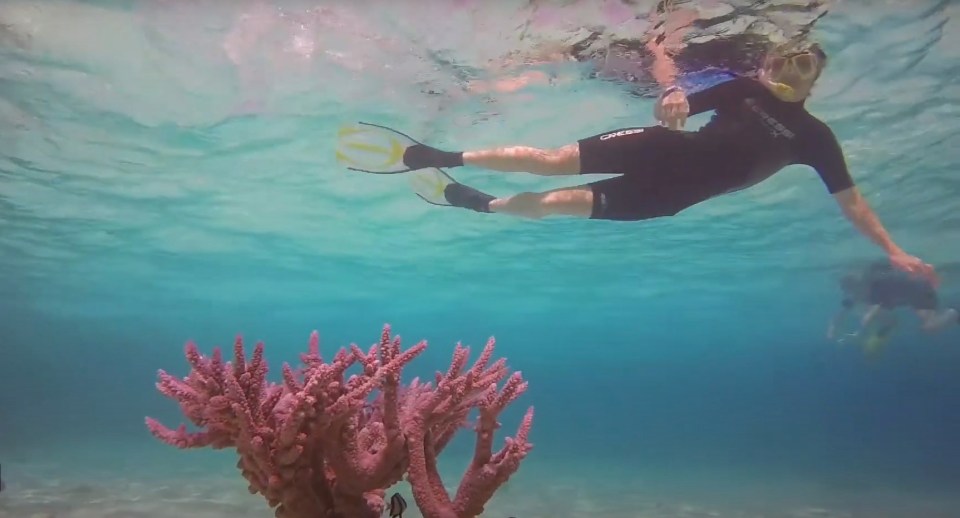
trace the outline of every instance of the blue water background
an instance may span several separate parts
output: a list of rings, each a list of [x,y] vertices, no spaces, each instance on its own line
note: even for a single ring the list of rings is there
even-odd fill
[[[515,143],[553,147],[609,128],[650,123],[652,105],[613,82],[592,81],[501,96],[491,103],[467,97],[435,98],[410,85],[423,78],[443,82],[446,72],[402,53],[411,66],[350,72],[315,57],[307,66],[256,64],[271,85],[260,91],[260,112],[236,114],[243,97],[235,69],[216,55],[228,8],[203,3],[157,8],[135,3],[72,4],[67,14],[36,6],[33,50],[8,50],[0,60],[0,102],[4,123],[0,141],[0,455],[6,477],[40,457],[77,477],[120,446],[187,463],[186,454],[155,443],[142,424],[147,414],[174,426],[182,421],[175,405],[153,389],[157,368],[184,374],[183,344],[192,338],[202,350],[231,345],[234,335],[265,341],[273,379],[283,361],[295,361],[313,329],[320,331],[325,353],[352,342],[369,347],[387,322],[409,345],[426,338],[430,346],[404,376],[428,376],[447,365],[456,341],[478,348],[495,335],[498,352],[531,383],[529,390],[503,417],[504,432],[512,435],[526,406],[535,405],[533,452],[521,471],[539,477],[538,465],[572,476],[601,469],[614,478],[633,471],[675,482],[676,493],[738,490],[764,500],[763,481],[802,481],[809,494],[833,502],[891,490],[942,496],[960,486],[960,330],[926,337],[908,312],[900,314],[900,332],[877,359],[825,340],[826,323],[840,303],[836,280],[847,270],[882,256],[847,224],[813,172],[794,166],[756,188],[697,206],[672,219],[640,223],[557,220],[526,221],[427,206],[413,196],[404,178],[350,174],[333,161],[334,134],[341,124],[363,119],[390,125],[444,148],[458,149]],[[865,1],[839,4],[816,27],[831,55],[831,66],[808,107],[832,125],[845,149],[852,174],[898,243],[941,269],[943,301],[960,304],[957,151],[960,147],[957,8],[949,2],[875,6]],[[576,184],[578,179],[546,179],[457,169],[456,177],[495,194]],[[472,438],[466,430],[449,454],[467,453]],[[14,1],[0,9],[0,17],[24,16]],[[185,11],[196,17],[196,27],[178,25]],[[147,23],[124,25],[145,12],[156,15]],[[217,456],[217,470],[231,471],[233,462]],[[597,476],[587,484],[601,493],[607,482]],[[403,34],[416,20],[402,19],[394,34]]]

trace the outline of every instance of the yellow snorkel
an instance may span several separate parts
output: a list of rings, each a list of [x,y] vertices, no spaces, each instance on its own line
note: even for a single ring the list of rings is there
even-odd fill
[[[768,79],[767,84],[774,92],[778,97],[789,99],[794,99],[796,94],[796,90],[788,84],[780,82],[770,81]]]
[[[786,101],[798,101],[805,97],[805,92],[817,77],[823,65],[822,54],[812,50],[801,50],[801,51],[785,53],[774,52],[766,58],[760,72],[760,78],[771,91],[778,97]]]

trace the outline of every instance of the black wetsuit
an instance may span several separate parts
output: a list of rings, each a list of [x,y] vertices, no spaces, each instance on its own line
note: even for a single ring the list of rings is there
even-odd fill
[[[674,131],[659,126],[628,128],[607,132],[580,140],[581,174],[620,172],[621,176],[590,183],[594,196],[593,219],[639,220],[672,215],[712,197],[746,188],[766,179],[788,165],[803,164],[813,167],[831,194],[854,186],[839,144],[829,127],[806,111],[803,102],[791,103],[780,100],[753,78],[737,78],[689,95],[690,116],[715,109],[712,119],[697,132]]]
[[[863,278],[866,285],[865,302],[870,305],[878,305],[885,309],[893,309],[899,307],[908,307],[917,310],[935,310],[939,308],[939,301],[936,289],[923,279],[912,277],[908,274],[895,269],[886,262],[871,264]],[[853,298],[848,296],[843,299],[842,303],[844,307],[849,308],[853,306],[854,302]]]

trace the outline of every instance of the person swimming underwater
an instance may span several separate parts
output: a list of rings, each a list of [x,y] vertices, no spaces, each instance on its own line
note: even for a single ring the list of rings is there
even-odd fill
[[[827,339],[841,341],[850,336],[866,335],[866,341],[877,340],[884,342],[889,339],[898,324],[892,312],[898,308],[910,308],[920,321],[922,330],[928,333],[937,333],[954,324],[960,325],[960,311],[951,307],[942,308],[936,288],[924,280],[912,277],[894,269],[885,261],[875,261],[859,272],[845,275],[840,281],[840,287],[843,295],[840,308],[831,319],[827,331]],[[858,305],[865,308],[858,331],[844,334],[839,332],[842,323]]]
[[[779,45],[769,50],[756,77],[738,77],[688,95],[680,86],[667,87],[653,107],[659,126],[631,127],[609,130],[550,150],[518,145],[469,150],[444,150],[419,142],[395,130],[372,124],[342,130],[339,137],[348,139],[377,127],[388,131],[387,161],[367,168],[351,166],[352,170],[388,174],[427,170],[435,177],[436,195],[420,196],[434,203],[485,213],[494,213],[536,219],[552,216],[570,216],[596,220],[639,221],[669,217],[700,203],[755,186],[792,164],[806,165],[815,172],[848,221],[863,235],[885,251],[891,266],[924,277],[934,285],[938,282],[933,267],[902,249],[890,235],[857,187],[846,165],[844,152],[830,127],[806,110],[805,102],[827,64],[827,55],[818,44],[800,39]],[[570,187],[496,197],[454,180],[443,169],[464,166],[503,172],[526,172],[542,176],[613,174],[620,175]],[[682,131],[688,116],[713,110],[712,119],[697,131]],[[342,142],[336,154],[339,161],[351,163],[349,145],[359,150],[371,149],[362,143]]]

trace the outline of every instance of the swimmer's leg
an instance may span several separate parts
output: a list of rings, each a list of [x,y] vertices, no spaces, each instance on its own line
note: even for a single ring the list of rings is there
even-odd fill
[[[580,161],[579,144],[575,143],[554,149],[546,149],[524,146],[513,146],[461,152],[442,151],[422,144],[412,146],[406,150],[403,160],[406,165],[414,170],[431,167],[448,168],[468,165],[500,172],[525,172],[543,176],[572,175],[580,173]]]
[[[490,205],[491,212],[502,213],[532,219],[539,219],[549,216],[570,216],[584,218],[590,218],[593,210],[593,192],[587,185],[567,188],[561,188],[543,192],[525,192],[502,198],[491,200]]]
[[[581,174],[579,143],[575,143],[553,149],[545,149],[523,146],[515,146],[463,152],[463,164],[502,172],[525,172],[545,176],[568,175]]]
[[[673,215],[696,202],[697,198],[685,197],[682,188],[671,189],[651,183],[642,175],[622,175],[577,186],[560,188],[542,192],[526,192],[499,198],[482,192],[463,184],[453,182],[445,188],[444,195],[450,205],[482,212],[500,213],[531,219],[539,219],[551,216],[572,216],[582,218],[622,221],[638,221]]]
[[[939,312],[934,309],[920,309],[914,310],[921,320],[921,328],[926,332],[939,332],[951,324],[960,323],[960,314],[955,308],[949,308]]]
[[[672,215],[705,199],[699,189],[690,189],[690,182],[674,182],[669,173],[675,168],[669,157],[678,155],[687,140],[680,133],[660,128],[627,128],[590,137],[556,150],[546,151],[534,148],[503,148],[463,153],[463,162],[501,171],[526,171],[544,175],[595,174],[612,173],[621,175],[578,186],[556,189],[544,192],[528,192],[502,198],[497,198],[460,183],[452,183],[445,188],[444,195],[450,205],[482,212],[494,212],[535,219],[557,215],[606,220],[637,221]],[[672,152],[661,152],[668,147]]]
[[[876,323],[877,327],[876,333],[879,338],[887,339],[897,325],[897,320],[895,315],[890,311],[884,311],[877,319]]]
[[[543,192],[525,192],[500,198],[487,194],[460,183],[452,183],[445,188],[445,198],[451,205],[480,212],[499,213],[530,219],[540,219],[550,216],[569,216],[590,218],[593,208],[593,193],[589,186],[582,186],[556,189]]]
[[[404,164],[413,170],[431,167],[450,168],[466,165],[502,172],[525,172],[543,176],[556,176],[586,174],[619,174],[628,173],[640,168],[660,169],[661,155],[666,147],[684,143],[679,132],[672,132],[658,127],[642,128],[636,127],[616,130],[584,138],[558,148],[547,149],[525,146],[510,146],[480,150],[458,151],[444,151],[422,144],[413,145],[406,149],[403,158]]]

